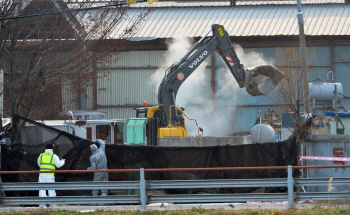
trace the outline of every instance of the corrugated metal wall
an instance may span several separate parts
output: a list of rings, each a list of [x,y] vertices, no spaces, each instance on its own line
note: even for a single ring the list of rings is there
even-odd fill
[[[349,97],[350,95],[349,77],[350,71],[350,46],[334,46],[334,68],[335,78],[336,82],[338,82],[342,83],[344,95]],[[350,110],[350,98],[344,98],[343,96],[342,104],[349,112]]]
[[[180,88],[177,99],[178,105],[185,105],[188,116],[197,118],[199,125],[208,128],[203,131],[208,131],[209,126],[204,125],[208,122],[212,122],[216,121],[224,126],[223,131],[228,134],[238,132],[249,132],[255,122],[256,118],[260,116],[259,110],[263,113],[270,108],[275,109],[275,103],[273,99],[270,95],[253,97],[248,94],[245,89],[240,89],[220,56],[216,54],[215,59],[216,68],[215,75],[215,97],[216,109],[211,109],[212,104],[211,67],[210,57],[206,59],[207,67],[204,71],[200,72],[195,71],[191,77],[193,76],[194,80],[188,79]],[[100,78],[97,81],[97,99],[98,109],[108,112],[107,118],[120,118],[135,117],[135,111],[131,106],[141,105],[143,101],[147,101],[150,105],[157,105],[157,93],[160,79],[164,76],[164,71],[171,65],[165,65],[164,62],[168,54],[166,51],[132,51],[123,53],[117,57],[111,57],[103,64],[99,64],[98,74]],[[311,81],[320,76],[322,80],[326,80],[327,74],[330,70],[330,47],[308,47],[307,52],[309,75],[309,80]],[[278,66],[288,66],[288,53],[292,53],[297,60],[299,47],[291,48],[277,47],[275,48],[255,48],[244,49],[244,53],[248,54],[252,52],[256,52],[261,53],[268,62]],[[350,53],[347,51],[350,47],[346,46],[334,46],[334,52],[336,81],[343,82],[344,94],[350,96],[350,89],[347,85],[350,57]],[[91,87],[88,90],[88,108],[93,110],[93,91]],[[77,109],[77,103],[73,103],[64,105],[64,109]],[[342,100],[344,106],[349,109],[350,99],[346,98]],[[66,89],[63,94],[64,98],[72,97]],[[215,119],[209,117],[215,112],[216,115]],[[159,79],[156,85],[152,83],[155,79]],[[152,76],[158,71],[158,76]],[[219,114],[226,117],[218,117]]]
[[[306,148],[306,155],[309,156],[335,157],[350,157],[350,137],[342,135],[334,136],[318,135],[314,135],[304,142],[304,148]],[[307,169],[307,178],[317,178],[321,177],[325,178],[342,177],[350,177],[350,168],[326,168],[324,169]],[[341,161],[331,161],[311,160],[307,160],[305,164],[308,166],[331,165],[344,165],[348,163]],[[308,187],[308,192],[328,192],[328,186],[322,187]],[[345,186],[335,186],[334,192],[345,191],[349,191],[349,185]]]

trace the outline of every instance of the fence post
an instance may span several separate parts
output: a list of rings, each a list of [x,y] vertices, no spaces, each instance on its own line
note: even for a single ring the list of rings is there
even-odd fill
[[[146,211],[146,204],[147,200],[146,193],[146,184],[144,172],[144,168],[141,168],[140,171],[140,191],[141,207],[141,211]]]
[[[287,180],[288,184],[288,205],[290,209],[294,208],[294,181],[292,173],[293,171],[291,164],[290,166],[289,164],[288,169],[288,176]]]

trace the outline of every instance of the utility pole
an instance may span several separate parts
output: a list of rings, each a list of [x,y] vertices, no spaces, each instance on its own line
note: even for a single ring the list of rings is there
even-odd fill
[[[310,99],[309,88],[309,82],[307,65],[306,56],[306,47],[305,38],[304,27],[303,14],[301,4],[301,0],[297,0],[297,4],[298,12],[297,14],[299,27],[299,36],[300,50],[301,62],[302,82],[304,101],[304,111],[307,113],[311,113]]]

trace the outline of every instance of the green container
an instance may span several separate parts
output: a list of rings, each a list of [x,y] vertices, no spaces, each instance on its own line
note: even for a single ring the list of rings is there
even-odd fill
[[[338,128],[337,133],[338,134],[344,134],[344,129],[342,128]]]

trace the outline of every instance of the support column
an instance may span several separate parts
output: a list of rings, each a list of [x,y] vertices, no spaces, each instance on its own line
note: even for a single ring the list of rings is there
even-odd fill
[[[144,168],[141,168],[140,171],[140,193],[141,207],[141,211],[146,211],[147,196],[146,193],[146,184],[144,172]]]
[[[293,171],[291,164],[290,166],[289,164],[288,169],[288,176],[287,180],[288,186],[288,205],[290,209],[294,208],[294,181],[292,173]]]

